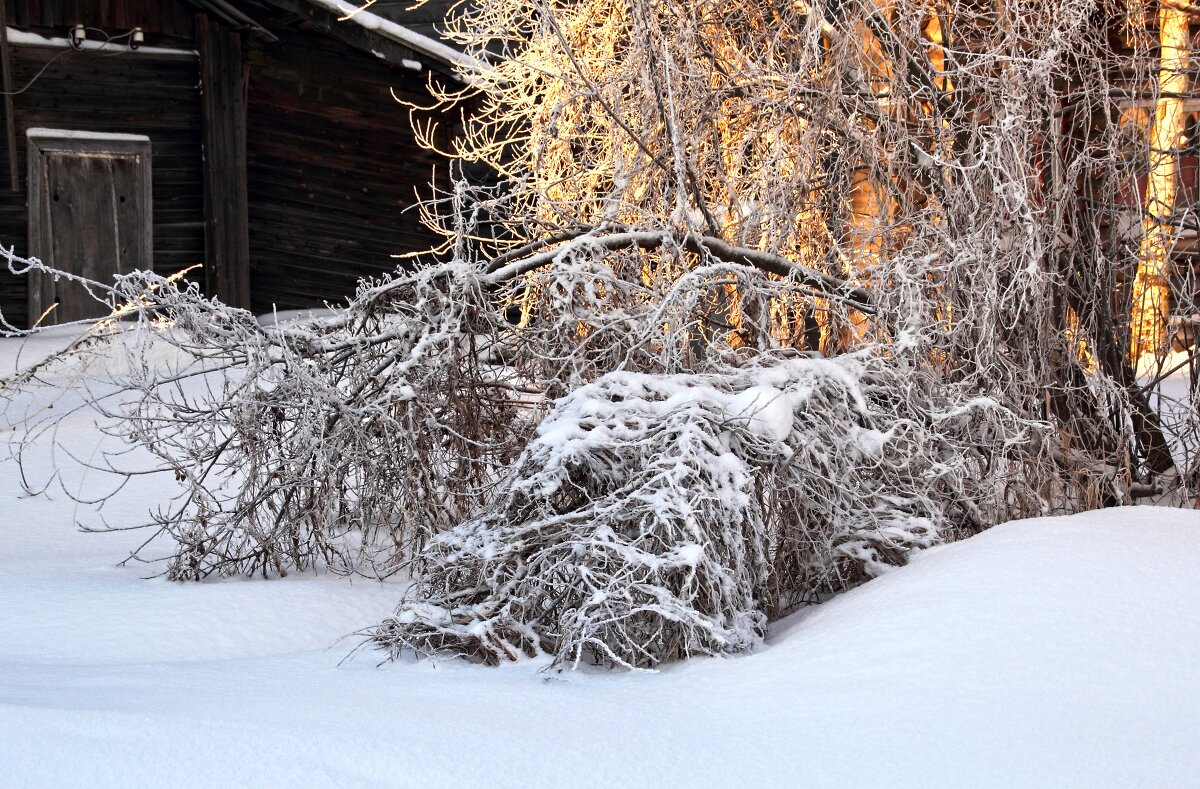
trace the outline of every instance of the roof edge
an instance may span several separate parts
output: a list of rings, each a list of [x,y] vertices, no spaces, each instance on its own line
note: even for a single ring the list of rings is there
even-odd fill
[[[353,23],[381,37],[409,48],[415,52],[445,64],[469,71],[480,71],[488,68],[486,64],[435,39],[416,32],[367,10],[370,3],[360,6],[345,0],[306,0],[310,4],[333,14],[340,23]]]

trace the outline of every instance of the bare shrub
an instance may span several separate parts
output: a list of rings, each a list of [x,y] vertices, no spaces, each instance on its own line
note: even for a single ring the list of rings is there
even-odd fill
[[[434,263],[364,288],[332,317],[269,326],[149,274],[91,287],[126,323],[105,336],[131,352],[126,373],[90,398],[120,436],[151,453],[185,490],[152,524],[179,544],[169,569],[175,578],[318,567],[385,575],[415,556],[415,590],[374,639],[387,650],[468,654],[492,661],[543,650],[569,666],[583,659],[643,667],[682,655],[744,648],[759,639],[764,620],[903,561],[910,550],[1022,515],[1156,500],[1190,504],[1200,478],[1193,402],[1165,406],[1155,387],[1171,368],[1159,339],[1168,311],[1195,312],[1195,283],[1170,274],[1171,246],[1195,226],[1195,207],[1177,187],[1188,87],[1189,11],[1162,2],[1156,23],[1145,5],[1094,0],[1032,0],[1015,5],[813,0],[775,5],[682,0],[476,0],[451,25],[458,39],[487,65],[462,76],[474,106],[453,146],[460,160],[493,168],[499,181],[480,188],[461,178],[423,204],[424,221],[446,239]],[[747,400],[766,380],[791,410],[790,427],[768,432]],[[178,354],[167,373],[147,362],[149,346],[166,343]],[[8,382],[9,393],[36,385],[37,373]],[[444,137],[417,123],[431,147]],[[555,425],[578,435],[551,441]]]
[[[488,497],[487,490],[518,451],[533,417],[511,370],[487,360],[502,329],[475,273],[453,264],[362,287],[350,307],[320,317],[263,324],[247,313],[205,298],[192,286],[143,273],[120,277],[114,287],[92,284],[114,307],[114,318],[88,330],[89,343],[77,343],[45,364],[5,382],[6,401],[40,384],[53,369],[79,364],[81,357],[103,354],[122,356],[111,377],[84,397],[109,433],[151,455],[154,465],[133,470],[120,452],[95,462],[118,477],[157,472],[173,475],[180,493],[150,516],[150,539],[163,533],[175,543],[166,572],[176,580],[239,574],[285,575],[291,570],[315,567],[379,575],[392,573],[427,536],[455,524]],[[67,416],[61,409],[26,417],[17,436],[17,456]]]
[[[771,617],[904,563],[910,551],[968,534],[986,525],[996,508],[1011,445],[1023,441],[1019,425],[993,401],[977,399],[949,412],[933,401],[929,379],[875,352],[827,359],[771,355],[714,373],[682,375],[613,372],[561,399],[517,461],[496,506],[433,539],[415,559],[415,584],[397,612],[371,636],[394,656],[406,652],[465,655],[492,662],[541,653],[553,654],[556,665],[576,665],[584,659],[629,667],[650,667],[689,655],[735,652],[758,644]]]

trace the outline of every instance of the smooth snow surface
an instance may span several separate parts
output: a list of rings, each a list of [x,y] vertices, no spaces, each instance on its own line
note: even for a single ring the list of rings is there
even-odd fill
[[[0,488],[0,786],[512,786],[1179,787],[1200,785],[1200,592],[1200,515],[1175,509],[1131,508],[1005,524],[966,542],[925,551],[910,565],[779,624],[759,652],[739,658],[698,660],[654,674],[582,672],[546,675],[532,662],[495,669],[456,663],[377,664],[377,655],[364,651],[343,662],[357,641],[339,637],[379,621],[399,599],[402,584],[307,576],[274,581],[221,581],[182,585],[140,578],[152,569],[114,566],[145,538],[136,532],[96,535],[77,532],[71,522],[96,523],[94,514],[63,499],[23,498],[10,464]],[[142,478],[103,511],[109,524],[133,523],[166,494],[162,483]],[[76,415],[68,423],[80,445],[101,443],[87,416]],[[2,342],[0,356],[10,370],[16,344]],[[43,347],[66,341],[51,333]]]

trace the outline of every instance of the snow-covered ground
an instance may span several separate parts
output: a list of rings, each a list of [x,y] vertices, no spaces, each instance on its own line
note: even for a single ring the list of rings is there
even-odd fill
[[[179,584],[144,579],[146,566],[116,567],[143,538],[139,533],[83,534],[72,523],[90,516],[64,498],[23,498],[11,464],[0,477],[0,786],[760,786],[1003,786],[1200,786],[1200,514],[1166,509],[1132,508],[1006,524],[965,542],[924,552],[909,566],[780,623],[759,652],[737,658],[698,660],[654,674],[583,672],[547,675],[531,662],[496,669],[452,663],[377,664],[378,657],[342,637],[381,619],[399,598],[400,585],[327,577]],[[109,524],[132,523],[167,493],[160,481],[140,479],[104,511]],[[102,440],[85,415],[68,419],[69,440],[93,447]],[[0,343],[0,359],[10,366],[16,346]]]

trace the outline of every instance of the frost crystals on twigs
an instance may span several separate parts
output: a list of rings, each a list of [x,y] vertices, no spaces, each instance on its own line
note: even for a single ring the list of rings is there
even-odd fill
[[[157,472],[173,476],[180,492],[151,516],[152,535],[170,537],[169,577],[194,580],[209,575],[282,575],[311,567],[381,576],[393,572],[429,534],[448,528],[474,509],[517,450],[531,411],[517,406],[527,397],[511,369],[488,361],[497,344],[496,323],[478,316],[489,304],[473,271],[453,264],[362,287],[351,307],[322,317],[261,323],[250,314],[203,297],[194,286],[141,272],[119,278],[114,287],[91,283],[115,305],[114,318],[80,330],[86,338],[36,368],[5,381],[6,403],[45,383],[60,384],[62,372],[90,359],[105,357],[105,379],[88,387],[78,408],[94,408],[108,434],[152,457],[150,465],[124,451],[81,462],[121,477]],[[22,415],[14,449],[21,460],[32,441],[55,432],[68,413],[61,408]]]
[[[391,653],[464,654],[490,663],[545,652],[569,667],[583,660],[630,667],[650,667],[689,655],[737,652],[759,643],[769,618],[903,563],[911,550],[972,533],[993,510],[1008,444],[1018,440],[1018,425],[991,400],[979,399],[951,412],[939,412],[922,375],[878,354],[862,353],[829,360],[783,355],[703,375],[610,374],[563,397],[518,460],[495,507],[433,539],[416,558],[414,586],[394,617],[376,629],[372,638]]]

